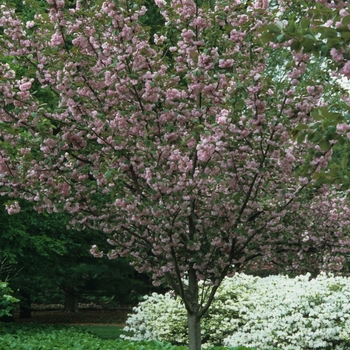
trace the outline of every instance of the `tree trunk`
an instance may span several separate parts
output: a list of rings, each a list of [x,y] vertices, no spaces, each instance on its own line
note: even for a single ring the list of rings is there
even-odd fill
[[[67,287],[65,289],[65,294],[64,311],[67,312],[77,312],[78,310],[78,296],[74,290],[73,288]]]
[[[189,350],[201,350],[201,331],[200,322],[201,318],[199,315],[200,308],[199,303],[199,287],[198,280],[195,269],[193,268],[193,264],[191,264],[188,274],[188,286],[187,301],[186,305],[188,322],[189,342]]]
[[[20,308],[20,312],[19,317],[22,318],[31,318],[31,299],[30,294],[22,290],[20,290],[20,302],[19,304]]]
[[[187,312],[188,322],[189,342],[189,350],[201,350],[201,334],[200,319],[196,313],[191,313]]]

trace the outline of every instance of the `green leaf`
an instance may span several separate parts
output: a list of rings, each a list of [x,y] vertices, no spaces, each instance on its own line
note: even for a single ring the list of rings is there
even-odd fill
[[[330,50],[330,48],[325,44],[323,44],[320,49],[322,55],[325,56],[327,55]]]
[[[315,44],[314,40],[309,38],[304,38],[306,39],[302,40],[301,45],[303,48],[303,52],[306,53],[310,53],[313,49]]]
[[[341,160],[341,166],[343,170],[346,170],[348,162],[348,155],[346,154],[345,156],[344,154]]]
[[[346,26],[350,23],[350,16],[349,15],[344,17],[343,16],[342,23],[345,27]]]
[[[107,171],[105,174],[105,178],[108,179],[112,178],[113,176],[113,172],[111,171]]]
[[[281,33],[281,29],[276,25],[274,24],[270,24],[266,26],[266,29],[271,33],[279,34]]]
[[[320,144],[321,150],[326,151],[328,151],[329,150],[331,145],[330,146],[330,142],[326,139],[322,139],[324,140],[321,140]]]
[[[291,45],[291,49],[297,52],[299,52],[301,50],[302,46],[301,41],[297,40],[294,40]]]
[[[306,29],[309,28],[310,24],[310,18],[306,17],[305,17],[301,19],[300,24],[300,25],[302,29]]]
[[[341,32],[341,37],[346,40],[350,39],[350,31],[345,31]]]
[[[284,38],[285,34],[281,33],[283,34],[278,35],[276,39],[277,39],[278,42],[282,42],[283,38]]]
[[[309,127],[305,124],[301,123],[297,125],[293,130],[304,130],[308,128]]]
[[[300,133],[297,138],[297,143],[300,144],[304,141],[307,134],[305,133],[307,132],[300,132]]]
[[[270,42],[270,40],[271,42],[274,36],[273,33],[269,32],[266,32],[264,33],[260,36],[260,41],[264,44],[266,44]]]
[[[338,37],[338,33],[335,29],[327,27],[322,27],[318,29],[318,32],[321,33],[321,39],[335,38]]]

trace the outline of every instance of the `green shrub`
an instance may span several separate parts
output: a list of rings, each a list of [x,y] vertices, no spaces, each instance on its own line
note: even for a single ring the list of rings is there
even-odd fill
[[[20,301],[12,296],[13,291],[8,287],[8,283],[6,282],[1,282],[0,280],[0,317],[5,316],[10,316],[15,303],[19,302]]]

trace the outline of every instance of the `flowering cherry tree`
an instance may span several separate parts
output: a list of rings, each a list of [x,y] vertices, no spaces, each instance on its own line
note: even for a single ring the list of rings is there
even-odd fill
[[[297,272],[306,269],[342,269],[349,242],[346,235],[350,213],[345,194],[339,195],[336,188],[315,185],[314,175],[327,167],[334,141],[326,134],[324,142],[313,142],[312,114],[316,107],[320,114],[327,109],[326,88],[320,75],[306,75],[311,62],[308,54],[287,51],[279,44],[264,44],[259,40],[262,28],[273,20],[267,1],[245,2],[219,0],[214,4],[189,0],[155,1],[165,22],[163,30],[150,37],[148,28],[141,23],[147,8],[126,0],[86,1],[72,9],[61,0],[48,0],[48,11],[38,11],[32,20],[23,21],[17,12],[5,5],[1,5],[0,128],[1,137],[0,170],[1,193],[34,201],[38,211],[68,212],[75,227],[91,227],[108,234],[111,247],[107,257],[128,256],[137,270],[152,274],[155,284],[167,283],[183,300],[188,314],[189,349],[196,350],[201,348],[200,320],[207,311],[223,278],[252,264],[274,264]],[[104,254],[95,245],[91,251],[96,257]],[[8,211],[14,213],[20,209],[15,201]],[[298,138],[300,133],[308,133],[309,137]],[[276,60],[277,49],[282,59]]]

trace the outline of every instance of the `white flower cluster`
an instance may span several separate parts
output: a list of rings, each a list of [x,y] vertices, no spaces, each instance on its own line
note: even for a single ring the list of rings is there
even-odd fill
[[[235,346],[243,345],[267,350],[278,348],[285,350],[317,349],[332,350],[341,350],[350,349],[350,278],[327,276],[323,273],[314,279],[310,279],[310,275],[300,276],[296,278],[289,278],[285,276],[272,276],[264,278],[255,277],[237,273],[233,278],[226,278],[218,291],[209,313],[202,320],[202,326],[203,348],[216,345]],[[187,344],[187,324],[186,312],[180,299],[173,297],[171,293],[160,295],[155,293],[149,296],[134,309],[135,313],[129,316],[125,330],[132,332],[133,336],[125,337],[132,340],[151,339],[171,342],[175,344]]]

